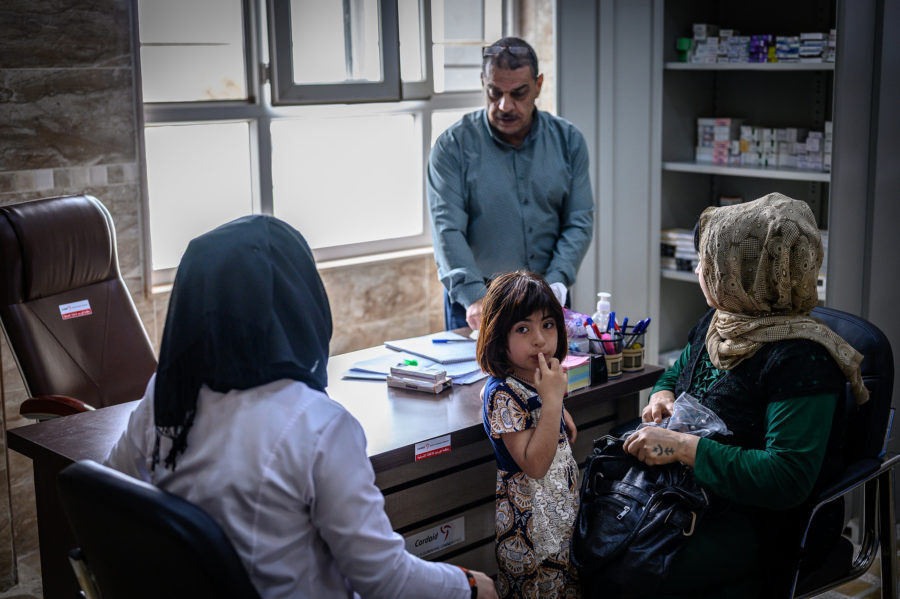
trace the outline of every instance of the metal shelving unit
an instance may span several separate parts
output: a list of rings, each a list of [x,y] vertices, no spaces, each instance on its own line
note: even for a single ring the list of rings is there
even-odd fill
[[[664,11],[655,31],[662,39],[661,59],[657,64],[661,132],[658,149],[658,191],[653,201],[658,203],[661,229],[693,227],[700,213],[720,196],[740,196],[749,201],[775,191],[809,202],[821,228],[826,228],[831,180],[831,173],[803,169],[702,164],[693,161],[698,117],[729,117],[743,119],[745,124],[767,127],[799,127],[823,131],[825,120],[832,120],[835,63],[676,63],[676,38],[691,35],[692,23],[708,23],[739,30],[743,34],[797,35],[807,31],[826,31],[836,27],[836,0],[799,0],[789,3],[766,0],[751,4],[716,0],[659,0]],[[661,352],[683,347],[688,329],[708,310],[693,272],[660,269],[657,308],[651,316],[658,326],[653,345]]]
[[[799,181],[830,182],[830,172],[824,171],[767,167],[730,166],[698,163],[694,162],[663,162],[663,170],[725,176],[746,177]]]
[[[766,71],[770,72],[791,71],[834,71],[834,63],[823,62],[819,63],[695,63],[667,62],[663,67],[668,70],[707,71]]]

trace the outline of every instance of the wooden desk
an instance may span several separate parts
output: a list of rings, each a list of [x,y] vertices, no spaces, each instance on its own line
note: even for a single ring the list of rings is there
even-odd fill
[[[425,556],[496,573],[496,565],[493,552],[495,464],[492,450],[482,427],[480,391],[483,383],[454,387],[435,396],[388,387],[382,381],[342,380],[341,375],[357,361],[378,355],[383,349],[373,348],[330,358],[328,394],[347,408],[361,423],[368,439],[368,453],[376,474],[376,483],[385,495],[385,509],[395,530],[408,538],[446,522],[464,520],[465,540]],[[78,588],[65,555],[75,545],[57,495],[56,476],[61,469],[74,461],[85,459],[102,460],[119,437],[136,402],[133,402],[8,430],[9,447],[33,460],[44,598],[72,597]],[[612,425],[637,416],[638,392],[652,385],[664,369],[649,364],[643,372],[627,373],[613,382],[573,392],[565,402],[580,431],[573,450],[577,460],[582,463],[591,448],[592,440],[604,434]],[[451,451],[415,462],[415,443],[450,434]]]

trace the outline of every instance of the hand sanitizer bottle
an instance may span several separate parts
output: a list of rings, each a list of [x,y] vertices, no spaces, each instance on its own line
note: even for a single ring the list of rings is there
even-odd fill
[[[611,308],[610,302],[611,294],[607,292],[600,292],[597,294],[599,299],[596,305],[597,311],[592,315],[592,319],[602,331],[606,330]]]

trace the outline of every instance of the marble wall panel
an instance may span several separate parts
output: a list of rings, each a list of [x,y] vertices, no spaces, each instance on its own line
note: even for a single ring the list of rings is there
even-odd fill
[[[554,18],[554,2],[550,0],[521,0],[519,6],[519,26],[521,37],[532,45],[538,57],[539,65],[539,70],[544,76],[541,93],[536,102],[537,108],[556,114],[554,49],[555,47],[553,34]]]
[[[89,69],[39,70],[35,69],[0,70],[0,136],[3,140],[0,150],[0,171],[22,171],[70,166],[133,162],[136,155],[136,123],[131,69],[121,68],[93,68]],[[15,184],[17,188],[34,186],[34,181]]]
[[[427,310],[434,302],[429,297],[428,276],[433,264],[433,258],[428,255],[376,263],[371,263],[324,270],[320,273],[330,299],[334,328],[330,350],[332,355],[381,344],[384,340],[433,332]]]
[[[330,348],[330,355],[340,354],[382,344],[385,340],[421,335],[443,330],[443,288],[438,279],[433,257],[429,255],[401,260],[324,269],[319,272],[328,293],[334,327]],[[170,293],[154,293],[149,300],[132,293],[148,333],[158,354]],[[401,309],[410,305],[412,309]]]
[[[3,454],[4,459],[0,460],[0,514],[4,515],[0,519],[0,589],[8,588],[17,582],[17,572],[15,566],[15,547],[13,541],[12,504],[12,495],[10,486],[9,465],[5,456],[7,452],[6,423],[5,412],[0,405],[0,450]],[[1,380],[5,381],[7,367],[0,358],[0,366],[3,370]]]
[[[0,53],[0,68],[65,68],[89,66],[131,66],[130,45],[129,0],[4,0],[0,14],[0,37],[3,41],[4,51]]]
[[[26,554],[37,547],[37,534],[34,510],[23,507],[20,512],[16,503],[28,504],[27,496],[31,496],[30,503],[34,505],[31,463],[28,459],[7,450],[5,430],[23,424],[25,420],[18,416],[19,406],[25,397],[24,385],[19,374],[4,337],[0,334],[0,358],[5,404],[0,415],[3,424],[2,435],[3,458],[0,462],[0,486],[2,490],[0,494],[0,590],[8,588],[17,581],[16,556]],[[21,513],[22,519],[13,519]],[[25,490],[26,499],[22,498]],[[21,538],[16,538],[21,533]]]

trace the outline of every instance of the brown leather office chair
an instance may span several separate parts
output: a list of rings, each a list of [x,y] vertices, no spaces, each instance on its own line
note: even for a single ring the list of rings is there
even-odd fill
[[[0,321],[30,397],[21,405],[20,414],[30,418],[41,419],[89,410],[140,398],[157,364],[154,351],[119,271],[113,221],[105,207],[94,196],[83,195],[41,199],[0,207]]]

